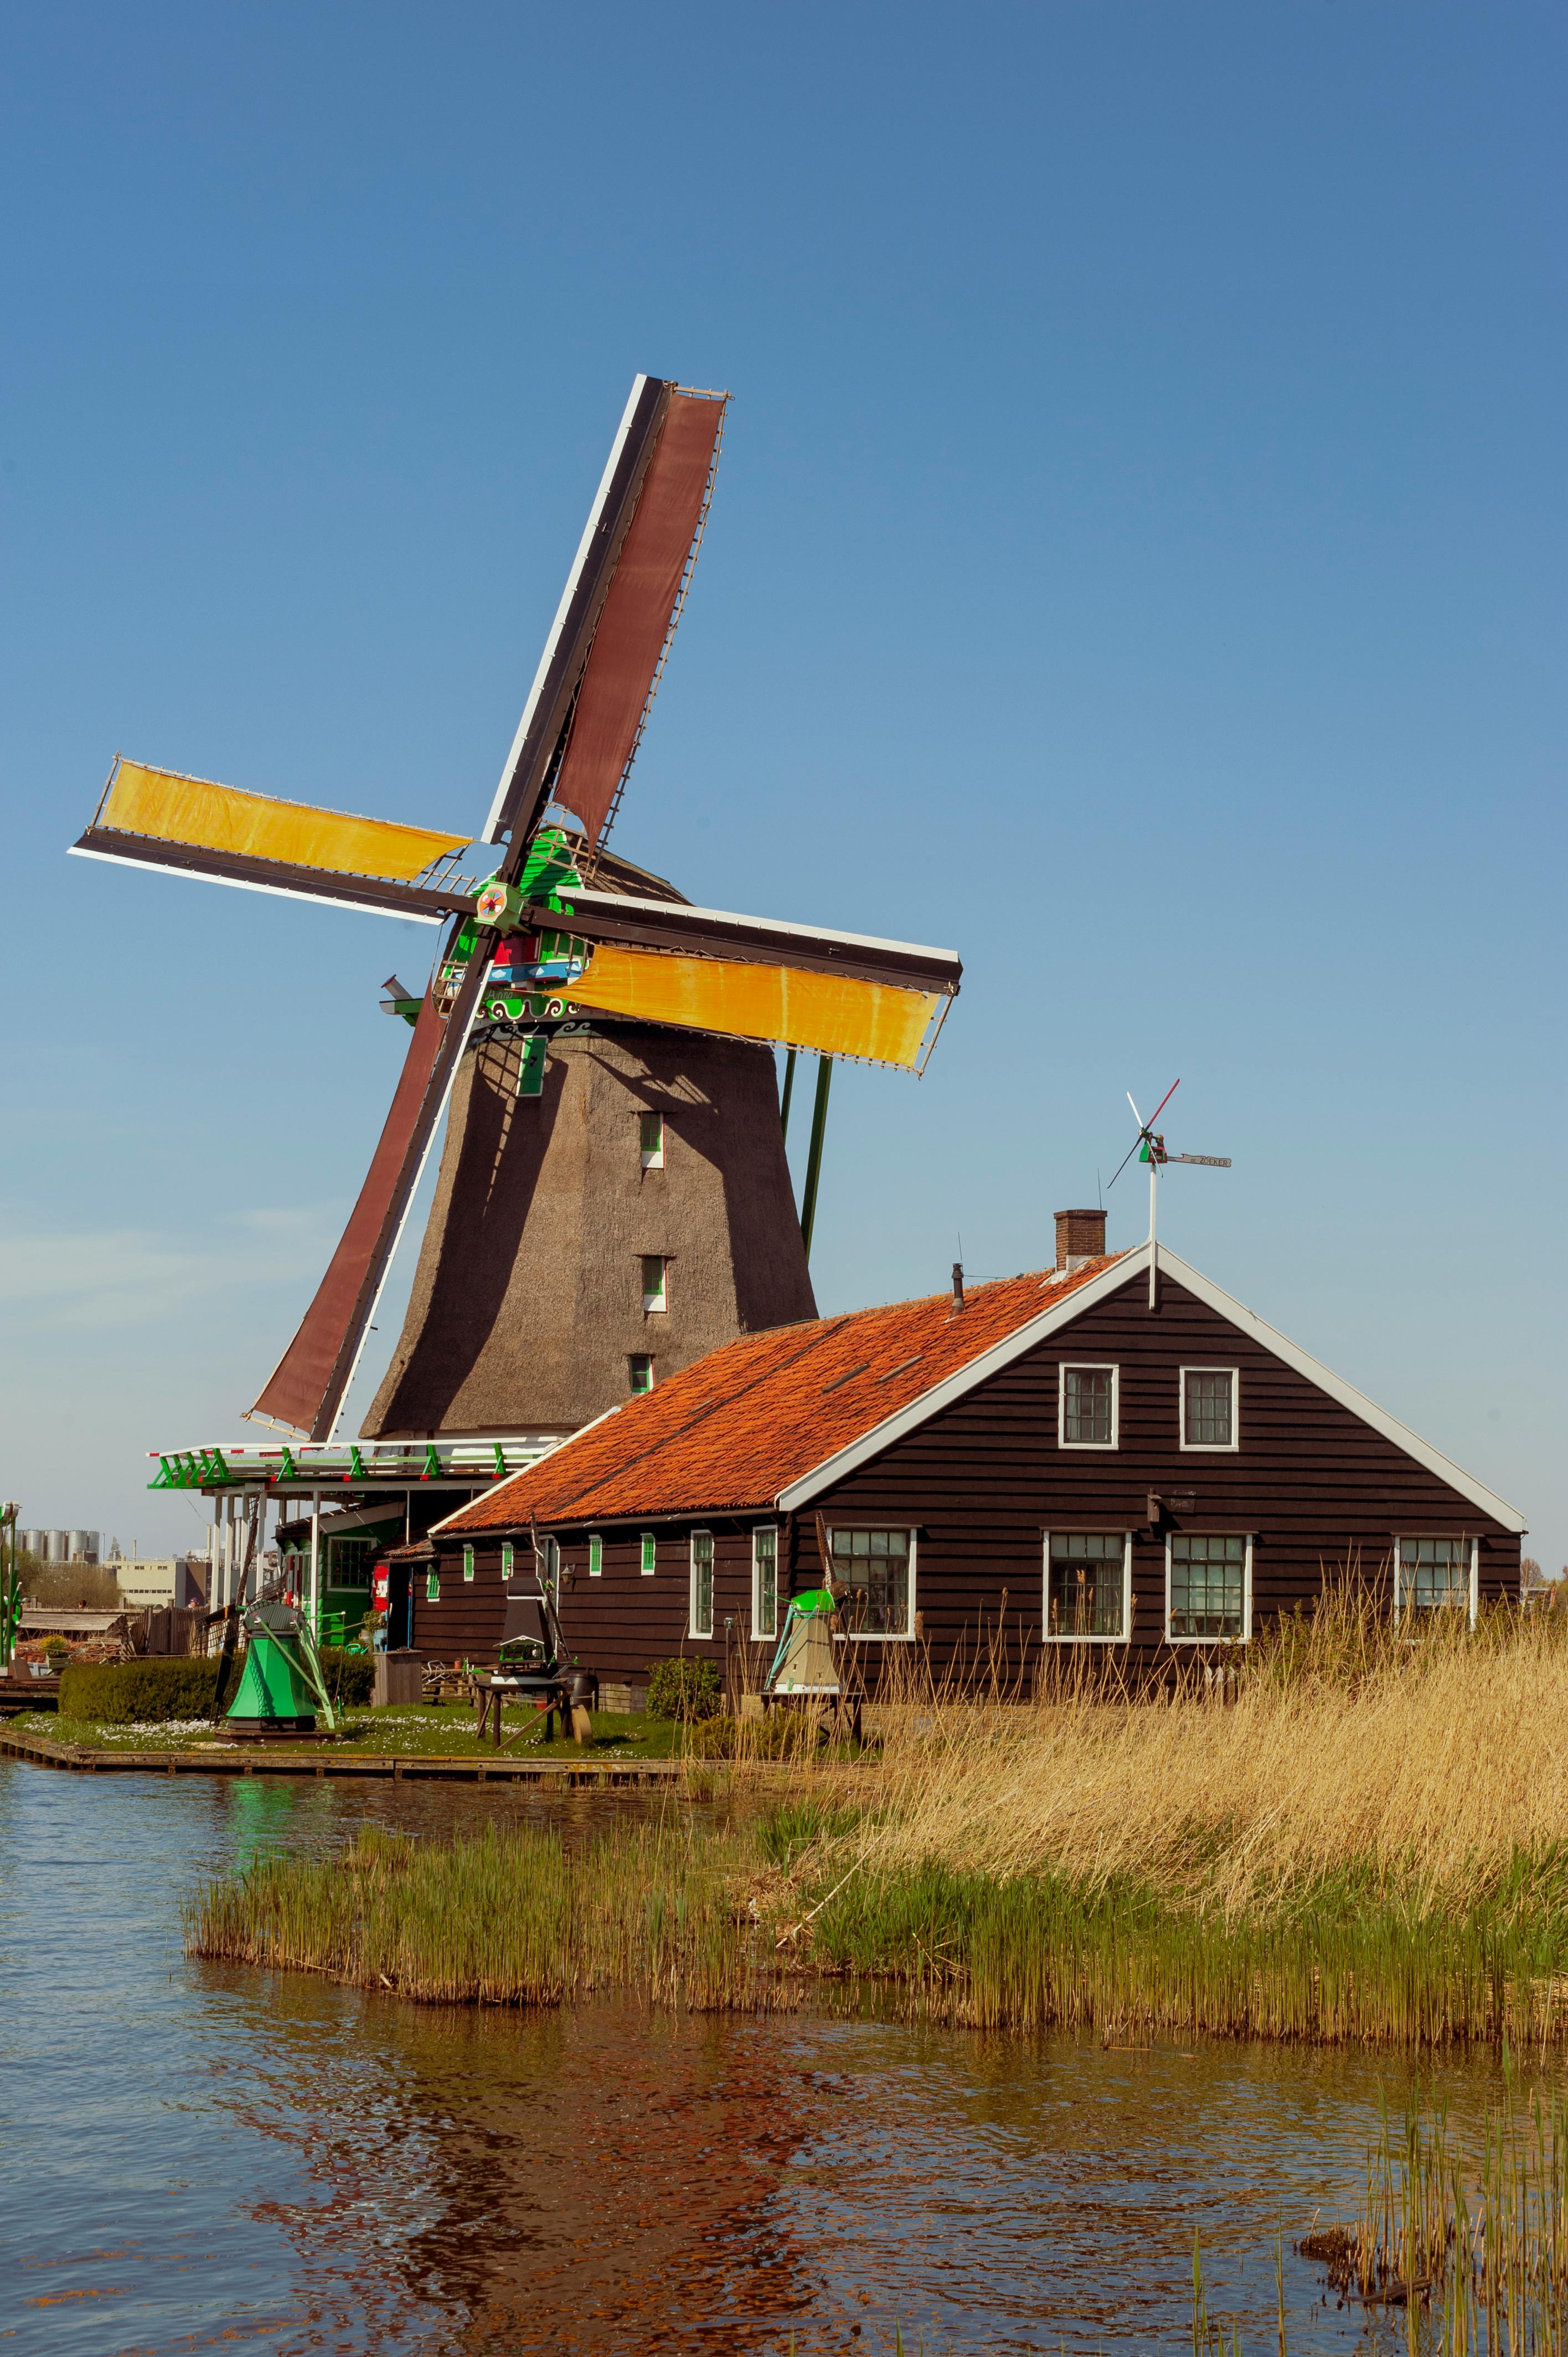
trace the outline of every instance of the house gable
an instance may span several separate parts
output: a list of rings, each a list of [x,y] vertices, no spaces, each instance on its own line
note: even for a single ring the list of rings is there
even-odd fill
[[[1147,1244],[1122,1256],[1074,1294],[996,1344],[943,1382],[780,1491],[777,1501],[781,1512],[808,1509],[894,1445],[1072,1328],[1090,1332],[1101,1307],[1148,1270]],[[1173,1285],[1204,1306],[1251,1346],[1283,1364],[1444,1485],[1485,1518],[1517,1534],[1528,1528],[1523,1516],[1425,1441],[1163,1246],[1158,1256],[1164,1306],[1151,1329],[1165,1315]]]

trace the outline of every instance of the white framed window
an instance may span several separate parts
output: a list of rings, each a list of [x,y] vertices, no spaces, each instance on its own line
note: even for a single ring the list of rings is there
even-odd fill
[[[1043,1634],[1047,1641],[1065,1643],[1119,1643],[1128,1641],[1132,1621],[1132,1532],[1055,1530],[1044,1534]]]
[[[640,1257],[642,1288],[642,1304],[645,1314],[664,1313],[668,1307],[668,1259],[664,1256],[645,1254]]]
[[[462,1575],[465,1582],[472,1582],[476,1577],[475,1561],[475,1550],[472,1544],[465,1543],[462,1549]]]
[[[639,1116],[639,1158],[642,1170],[664,1168],[664,1116],[660,1113],[644,1112]]]
[[[553,1598],[558,1599],[560,1587],[561,1560],[559,1541],[553,1536],[546,1534],[539,1543],[540,1569],[543,1585]]]
[[[647,1353],[636,1353],[628,1356],[628,1374],[629,1389],[634,1395],[651,1391],[654,1386],[654,1357]]]
[[[778,1529],[773,1524],[755,1527],[752,1534],[752,1638],[758,1640],[774,1640],[778,1634]]]
[[[848,1635],[854,1640],[911,1641],[914,1635],[917,1534],[906,1527],[833,1527],[829,1533],[832,1577]]]
[[[434,1565],[427,1570],[426,1587],[426,1602],[438,1603],[440,1599],[440,1584],[438,1568]]]
[[[657,1566],[657,1534],[651,1531],[645,1531],[640,1534],[639,1545],[639,1567],[641,1576],[654,1576]]]
[[[1062,1448],[1114,1448],[1118,1446],[1119,1400],[1119,1371],[1115,1364],[1063,1362],[1059,1372],[1058,1411],[1058,1443]]]
[[[1183,1451],[1235,1451],[1239,1447],[1239,1371],[1236,1367],[1186,1365],[1179,1368],[1179,1446]]]
[[[1446,1609],[1463,1609],[1473,1626],[1478,1611],[1479,1542],[1465,1537],[1400,1535],[1394,1541],[1396,1619]]]
[[[500,1566],[503,1581],[510,1581],[515,1571],[515,1549],[512,1542],[508,1541],[502,1543],[500,1550]]]
[[[601,1534],[594,1533],[589,1534],[587,1539],[588,1574],[589,1577],[601,1577],[603,1573],[603,1539]]]
[[[714,1551],[713,1533],[704,1529],[692,1533],[690,1551],[690,1615],[689,1634],[695,1638],[707,1639],[712,1637],[714,1629]]]
[[[1172,1533],[1166,1538],[1165,1594],[1165,1640],[1173,1644],[1220,1641],[1235,1643],[1251,1641],[1251,1628],[1252,1543],[1250,1535]]]

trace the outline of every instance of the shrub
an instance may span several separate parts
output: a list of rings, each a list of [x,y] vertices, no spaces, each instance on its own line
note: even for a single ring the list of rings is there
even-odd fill
[[[714,1718],[722,1712],[722,1683],[718,1672],[707,1662],[680,1658],[652,1663],[648,1670],[648,1712],[656,1718],[693,1721]]]
[[[63,1636],[55,1633],[44,1641],[43,1652],[45,1660],[58,1670],[70,1660],[71,1649]]]
[[[206,1717],[211,1714],[218,1663],[217,1657],[149,1658],[121,1665],[72,1663],[62,1674],[59,1701],[59,1716],[105,1725],[144,1724]]]
[[[373,1698],[374,1663],[371,1655],[328,1647],[320,1649],[319,1656],[328,1692],[336,1705],[351,1707],[369,1706]]]

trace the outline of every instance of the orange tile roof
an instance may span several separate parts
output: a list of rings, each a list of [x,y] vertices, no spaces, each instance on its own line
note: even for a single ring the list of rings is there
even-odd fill
[[[594,1425],[446,1521],[441,1530],[465,1534],[540,1524],[768,1508],[783,1490],[1076,1291],[1122,1255],[1096,1258],[1069,1276],[1036,1272],[974,1287],[958,1316],[947,1293],[747,1335],[710,1353]]]

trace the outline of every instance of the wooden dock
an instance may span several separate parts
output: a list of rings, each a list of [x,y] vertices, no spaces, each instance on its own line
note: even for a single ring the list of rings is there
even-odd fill
[[[17,1734],[0,1722],[0,1754],[23,1759],[47,1768],[90,1772],[350,1778],[480,1783],[505,1782],[586,1789],[650,1786],[679,1779],[680,1763],[666,1760],[555,1760],[404,1753],[382,1754],[350,1752],[330,1745],[296,1749],[270,1745],[214,1745],[211,1749],[152,1751],[89,1749],[32,1734]]]

